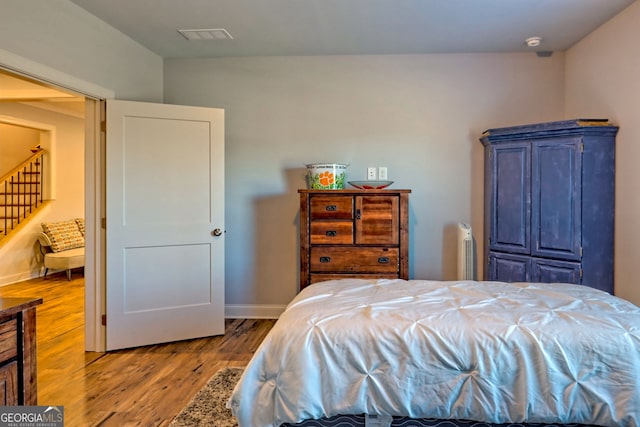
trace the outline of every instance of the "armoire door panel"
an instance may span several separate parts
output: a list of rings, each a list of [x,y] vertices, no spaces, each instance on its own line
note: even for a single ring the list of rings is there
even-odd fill
[[[493,153],[493,195],[492,208],[493,212],[490,242],[490,249],[526,254],[530,253],[530,197],[531,149],[530,144],[511,144],[507,146],[494,148]]]
[[[534,175],[532,181],[532,255],[543,257],[552,257],[571,260],[580,260],[581,182],[581,161],[580,138],[571,138],[563,141],[553,140],[535,142],[533,146],[532,159],[532,171]]]

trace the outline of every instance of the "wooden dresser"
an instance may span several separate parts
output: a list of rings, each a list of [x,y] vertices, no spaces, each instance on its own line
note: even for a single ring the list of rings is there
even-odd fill
[[[36,306],[42,303],[42,298],[0,298],[0,406],[13,406],[18,405],[33,406],[37,405],[36,346]]]
[[[318,281],[346,278],[395,278],[408,279],[408,201],[410,190],[350,190],[299,190],[300,198],[300,289]]]

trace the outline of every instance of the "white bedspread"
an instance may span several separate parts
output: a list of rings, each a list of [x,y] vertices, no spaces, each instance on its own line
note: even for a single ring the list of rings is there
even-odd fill
[[[465,419],[495,423],[518,422],[581,423],[608,426],[638,426],[640,421],[640,308],[628,302],[585,286],[560,284],[380,280],[376,282],[349,279],[315,284],[306,288],[289,304],[248,365],[229,402],[240,427],[278,426],[285,422],[297,422],[340,414],[376,414],[409,416],[415,418]]]

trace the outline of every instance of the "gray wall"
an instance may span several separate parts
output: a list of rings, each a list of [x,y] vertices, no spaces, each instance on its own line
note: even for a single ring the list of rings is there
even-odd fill
[[[143,101],[163,102],[162,58],[143,47],[67,0],[0,0],[0,66],[38,76],[45,76],[55,83],[87,89],[87,93],[112,93],[118,98]],[[65,219],[84,215],[84,120],[13,103],[0,103],[0,115],[33,121],[55,127],[58,138],[56,153],[57,164],[55,189],[57,201],[38,213],[36,218],[26,226],[20,236],[3,245],[0,255],[0,285],[27,279],[39,275],[39,266],[35,258],[36,251],[34,234],[39,230],[41,221]]]
[[[633,4],[567,52],[566,95],[566,115],[570,117],[601,117],[608,118],[620,127],[616,142],[616,202],[615,269],[615,294],[640,305],[640,289],[637,278],[640,250],[640,193],[638,189],[640,182],[640,169],[637,162],[640,156],[640,44],[640,1]]]
[[[638,1],[566,53],[543,59],[531,54],[304,57],[282,58],[276,57],[181,60],[167,60],[163,70],[162,59],[66,0],[0,0],[0,65],[5,51],[113,91],[117,98],[156,102],[164,102],[226,108],[227,304],[284,305],[297,290],[297,189],[304,186],[304,163],[320,161],[348,162],[351,180],[364,178],[366,166],[387,166],[395,187],[411,188],[411,275],[415,278],[451,279],[455,271],[455,223],[460,220],[470,221],[480,243],[482,236],[482,155],[478,137],[486,128],[589,115],[609,117],[621,125],[618,147],[616,290],[623,296],[639,304],[640,298],[634,278],[638,249],[637,215],[640,197],[635,189],[638,179],[636,163],[640,130],[637,118],[639,93],[638,19],[640,14]]]
[[[479,137],[486,128],[563,118],[564,55],[540,58],[533,54],[440,55],[273,57],[214,59],[165,59],[165,102],[224,108],[226,119],[226,304],[286,304],[298,290],[298,188],[305,188],[304,164],[316,162],[349,163],[348,179],[365,179],[367,166],[387,166],[394,188],[410,188],[410,278],[433,279],[454,279],[456,270],[455,224],[459,221],[471,222],[479,239],[482,235],[483,158]]]
[[[117,98],[142,101],[162,102],[162,58],[148,50],[68,0],[0,0],[0,49],[114,92]],[[4,62],[0,51],[0,66]]]
[[[2,116],[0,116],[0,178],[8,173],[19,164],[26,160],[32,154],[31,149],[40,143],[40,132],[30,128],[2,122]]]

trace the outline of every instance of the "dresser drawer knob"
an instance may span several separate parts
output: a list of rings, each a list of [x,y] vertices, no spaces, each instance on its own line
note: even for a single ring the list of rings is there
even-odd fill
[[[331,257],[323,256],[324,257],[320,257],[320,263],[330,263],[331,261]]]
[[[326,205],[325,208],[326,211],[334,212],[337,211],[337,206],[335,205]]]
[[[379,257],[378,259],[378,263],[383,264],[388,264],[389,262],[389,257]]]
[[[329,231],[325,231],[327,232],[325,233],[327,237],[333,237],[337,236],[337,231],[333,230],[327,230]]]

